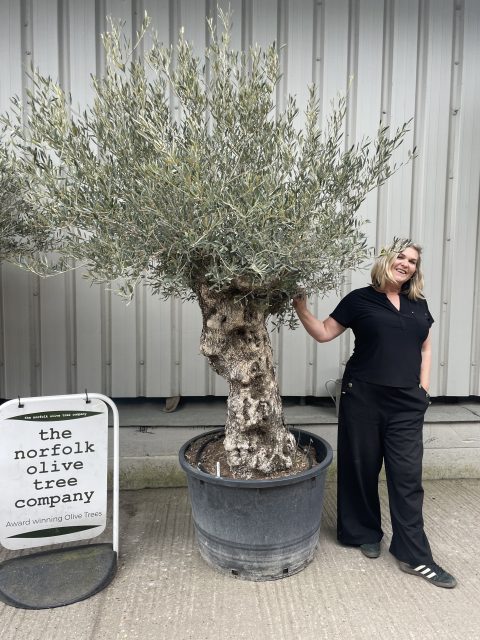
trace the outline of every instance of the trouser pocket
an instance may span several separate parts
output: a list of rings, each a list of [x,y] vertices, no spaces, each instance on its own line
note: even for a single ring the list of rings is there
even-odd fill
[[[425,407],[426,410],[431,403],[431,402],[429,393],[419,384],[417,394],[418,392],[420,396]]]

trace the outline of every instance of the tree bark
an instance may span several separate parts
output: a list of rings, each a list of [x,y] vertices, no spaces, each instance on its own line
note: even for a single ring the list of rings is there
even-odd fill
[[[201,338],[201,351],[207,358],[212,368],[229,382],[228,408],[224,444],[229,465],[235,477],[244,478],[261,475],[266,477],[276,471],[287,470],[292,466],[292,459],[295,449],[295,440],[285,426],[282,403],[274,370],[271,342],[266,326],[268,313],[260,301],[246,297],[239,301],[235,300],[233,295],[213,292],[203,285],[196,290],[203,318],[203,328]]]

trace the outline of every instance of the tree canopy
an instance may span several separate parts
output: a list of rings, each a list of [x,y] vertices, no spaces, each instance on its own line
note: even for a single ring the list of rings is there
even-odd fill
[[[295,97],[289,96],[284,110],[277,108],[275,97],[281,75],[276,43],[264,50],[254,47],[247,52],[233,51],[230,45],[229,17],[222,14],[224,28],[219,33],[210,22],[210,43],[202,60],[181,33],[176,48],[165,47],[156,41],[143,55],[123,37],[121,27],[112,23],[111,30],[103,36],[106,55],[106,70],[101,78],[92,77],[95,100],[81,113],[75,113],[71,100],[57,83],[35,71],[26,106],[14,98],[11,112],[2,119],[8,142],[1,153],[23,187],[30,235],[39,237],[64,258],[78,260],[94,282],[117,281],[123,294],[130,296],[138,283],[145,283],[162,296],[192,297],[201,285],[232,296],[256,298],[283,321],[290,310],[289,299],[300,289],[322,293],[339,287],[344,270],[358,266],[366,257],[366,241],[357,212],[368,192],[384,182],[395,169],[389,161],[408,129],[405,124],[392,134],[381,125],[376,140],[365,140],[346,150],[343,132],[347,101],[340,97],[322,132],[317,89],[311,87],[303,127],[299,125]],[[142,39],[148,26],[146,20],[138,39]]]

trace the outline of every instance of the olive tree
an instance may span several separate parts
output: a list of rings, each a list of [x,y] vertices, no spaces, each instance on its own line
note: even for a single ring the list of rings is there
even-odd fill
[[[9,139],[9,154],[26,189],[24,196],[32,210],[31,233],[51,231],[49,247],[67,260],[76,259],[93,282],[117,282],[120,294],[130,297],[138,284],[148,285],[155,294],[197,300],[203,316],[201,350],[215,371],[229,382],[228,411],[224,444],[230,467],[237,478],[290,469],[296,444],[285,425],[267,323],[270,317],[278,324],[293,322],[290,300],[301,289],[308,294],[338,290],[344,271],[358,266],[367,256],[366,240],[357,212],[368,192],[385,182],[393,171],[392,155],[407,131],[407,124],[392,133],[380,126],[377,138],[346,149],[343,137],[346,99],[339,99],[322,131],[316,87],[311,87],[302,126],[298,125],[296,99],[290,95],[283,110],[276,106],[275,95],[281,78],[276,44],[239,53],[231,49],[228,17],[222,16],[225,28],[217,32],[210,23],[210,42],[201,61],[181,32],[176,48],[164,47],[154,39],[151,48],[139,56],[114,23],[103,38],[107,61],[103,77],[93,77],[94,99],[83,113],[74,113],[70,99],[54,81],[35,72],[26,106],[14,98],[11,111],[3,119]]]

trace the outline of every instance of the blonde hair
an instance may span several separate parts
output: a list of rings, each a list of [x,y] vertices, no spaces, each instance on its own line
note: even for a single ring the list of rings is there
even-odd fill
[[[390,246],[382,248],[381,252],[376,258],[371,271],[372,286],[378,289],[383,290],[387,284],[396,284],[392,271],[392,267],[399,254],[408,248],[413,248],[418,254],[418,258],[415,272],[402,288],[402,292],[407,294],[408,298],[413,300],[424,299],[423,295],[424,279],[421,267],[421,259],[422,247],[409,239],[400,239],[394,238],[393,242]]]

